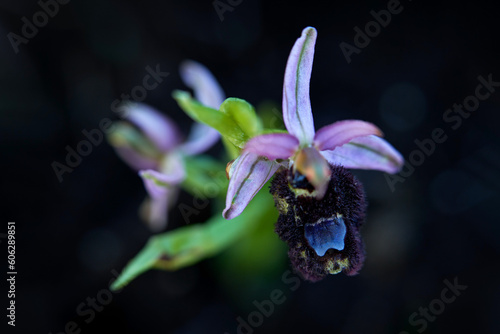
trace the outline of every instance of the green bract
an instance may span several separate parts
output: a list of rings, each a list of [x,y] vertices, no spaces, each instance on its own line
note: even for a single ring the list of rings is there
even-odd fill
[[[263,129],[262,122],[257,116],[253,107],[247,102],[241,99],[235,98],[229,98],[224,101],[218,110],[203,105],[194,99],[188,92],[180,91],[174,91],[173,96],[176,100],[181,108],[194,120],[198,122],[203,123],[217,130],[224,139],[239,149],[242,149],[248,140],[252,137],[261,133]]]
[[[257,117],[254,107],[244,100],[236,98],[228,98],[221,104],[220,111],[230,116],[237,124],[243,132],[247,137],[252,137],[260,134],[263,128],[261,120]]]

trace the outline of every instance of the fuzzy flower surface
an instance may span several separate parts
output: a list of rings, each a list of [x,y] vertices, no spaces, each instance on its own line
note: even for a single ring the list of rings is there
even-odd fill
[[[362,184],[346,169],[341,166],[330,166],[331,176],[328,187],[323,198],[318,200],[311,196],[303,195],[298,196],[295,188],[289,186],[290,170],[281,168],[271,183],[271,192],[275,200],[275,205],[280,213],[274,229],[282,241],[286,242],[289,248],[288,253],[293,268],[297,271],[306,279],[312,281],[318,281],[330,274],[336,274],[342,272],[349,276],[356,275],[362,267],[365,256],[364,244],[362,240],[360,230],[365,221],[366,202]]]
[[[127,103],[123,108],[126,122],[118,123],[117,130],[110,137],[110,141],[119,156],[132,168],[138,171],[149,196],[141,206],[141,214],[153,232],[166,228],[168,217],[167,213],[169,208],[177,198],[179,186],[187,176],[183,158],[202,153],[214,145],[219,139],[219,132],[205,125],[198,123],[194,124],[187,139],[184,139],[176,124],[168,117],[152,107],[142,103]],[[218,109],[225,97],[224,93],[213,75],[202,65],[193,61],[185,61],[181,66],[180,71],[181,77],[185,84],[193,89],[196,99],[206,106]]]
[[[356,169],[378,170],[390,173],[398,172],[404,161],[400,153],[381,137],[383,132],[372,123],[359,120],[342,120],[323,127],[315,132],[309,90],[317,32],[314,27],[306,27],[292,48],[285,70],[282,105],[283,119],[288,133],[274,133],[260,135],[250,139],[246,144],[241,154],[228,169],[230,180],[223,217],[231,219],[241,214],[252,198],[275,173],[280,166],[289,167],[293,176],[305,178],[312,187],[312,194],[319,200],[325,196],[331,175],[330,165]]]

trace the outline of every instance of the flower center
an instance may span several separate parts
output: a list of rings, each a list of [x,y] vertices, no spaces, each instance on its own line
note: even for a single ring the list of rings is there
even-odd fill
[[[304,189],[310,191],[311,193],[314,189],[313,185],[308,181],[306,176],[297,171],[296,171],[292,174],[291,172],[289,175],[289,182],[292,187],[292,188],[299,189]]]

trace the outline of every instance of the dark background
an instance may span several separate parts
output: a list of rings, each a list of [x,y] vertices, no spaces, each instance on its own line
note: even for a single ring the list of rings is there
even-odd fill
[[[373,19],[369,12],[387,8],[387,1],[355,2],[277,2],[244,0],[220,20],[211,1],[73,1],[59,7],[59,13],[15,54],[6,34],[21,34],[22,16],[30,18],[41,9],[35,1],[3,0],[0,5],[0,125],[3,234],[8,221],[17,222],[17,319],[14,333],[60,333],[68,321],[75,321],[83,333],[237,333],[237,316],[245,318],[256,308],[249,302],[242,306],[221,285],[209,260],[176,272],[148,272],[116,295],[89,324],[75,312],[78,305],[107,287],[114,270],[119,271],[141,249],[151,234],[136,214],[145,193],[141,180],[117,157],[106,141],[99,145],[60,183],[50,165],[54,161],[64,162],[67,144],[74,148],[84,137],[81,130],[98,128],[101,118],[117,119],[109,104],[142,82],[147,65],[171,73],[144,101],[174,117],[187,134],[190,122],[171,97],[172,90],[182,88],[177,66],[184,59],[195,59],[211,69],[228,95],[242,98],[257,106],[266,100],[281,105],[283,74],[289,51],[305,26],[317,27],[318,38],[311,84],[311,99],[317,128],[339,119],[352,118],[375,122],[406,159],[417,147],[414,141],[430,138],[434,128],[443,128],[448,138],[392,192],[382,172],[355,172],[364,182],[370,204],[367,224],[363,232],[367,247],[366,265],[358,276],[335,275],[315,284],[302,282],[299,289],[291,293],[289,285],[263,286],[260,295],[268,296],[275,287],[285,292],[286,299],[255,333],[417,333],[423,327],[410,325],[408,317],[441,296],[445,279],[468,287],[427,326],[425,333],[499,333],[500,291],[498,279],[499,233],[500,140],[498,132],[500,91],[493,94],[455,130],[442,120],[445,111],[474,93],[479,75],[500,81],[498,11],[496,4],[444,2],[402,1],[403,9],[348,65],[338,45],[342,42],[353,43],[355,25],[362,28]],[[179,212],[173,211],[169,230],[182,225]],[[0,247],[6,262],[6,239]],[[0,291],[4,310],[7,290]],[[188,194],[179,199],[189,201]]]

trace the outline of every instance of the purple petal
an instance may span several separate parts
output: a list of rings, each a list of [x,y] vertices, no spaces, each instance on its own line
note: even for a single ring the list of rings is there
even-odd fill
[[[379,170],[394,174],[398,172],[404,164],[404,160],[400,153],[384,139],[373,135],[363,137],[359,137],[344,145],[339,147],[332,151],[322,151],[321,154],[327,159],[330,164],[341,165],[347,168],[375,170]]]
[[[168,218],[168,210],[177,197],[178,190],[174,188],[166,188],[164,193],[162,195],[155,198],[147,198],[141,206],[140,210],[141,216],[147,223],[150,229],[154,232],[158,232],[162,230],[167,226]]]
[[[248,141],[243,150],[254,153],[260,156],[264,156],[270,160],[281,159],[287,159],[293,155],[299,146],[299,142],[297,138],[289,134],[283,133],[277,133],[273,134],[268,134],[256,136]]]
[[[178,184],[181,180],[175,175],[170,175],[164,174],[154,170],[140,170],[139,174],[143,181],[146,189],[151,198],[159,198],[163,196],[169,188]]]
[[[286,127],[290,134],[294,135],[298,138],[302,144],[310,144],[314,136],[314,126],[309,94],[309,86],[311,74],[317,33],[315,28],[307,27],[302,32],[301,36],[294,45],[289,56],[285,72],[283,94],[283,119]]]
[[[114,148],[120,158],[126,162],[129,166],[135,170],[150,169],[158,169],[158,162],[155,160],[144,156],[139,153],[134,149],[130,147],[126,146],[115,146]]]
[[[172,153],[165,155],[161,163],[160,168],[161,172],[154,170],[143,170],[139,172],[150,198],[146,200],[141,209],[141,213],[144,218],[152,230],[158,231],[164,228],[167,222],[167,212],[170,205],[173,201],[178,192],[178,184],[184,180],[185,176],[185,171],[182,158],[179,154]]]
[[[182,139],[182,137],[173,121],[155,109],[143,103],[135,103],[130,102],[125,105],[125,115],[124,117],[141,129],[144,133],[155,145],[161,152],[167,152],[179,144]]]
[[[149,170],[141,170],[139,173],[150,196],[154,198],[163,194],[166,188],[177,185],[183,181],[185,177],[185,170],[182,158],[177,154],[166,154],[160,164],[160,171],[148,169]]]
[[[179,184],[184,180],[186,173],[185,171],[184,160],[182,157],[181,153],[175,151],[164,155],[160,165],[159,170],[161,172],[158,176],[159,180],[171,184]]]
[[[146,189],[149,195],[149,199],[144,202],[141,208],[141,215],[151,229],[155,231],[158,231],[165,227],[167,223],[169,200],[170,195],[173,190],[169,184],[163,181],[159,181],[159,179],[164,179],[164,175],[158,172],[151,170],[146,170],[139,173],[144,183]]]
[[[200,123],[194,123],[191,130],[190,134],[186,142],[182,144],[179,148],[184,154],[189,155],[194,155],[199,154],[207,150],[211,147],[218,141],[220,137],[219,132],[212,128]]]
[[[339,121],[324,127],[318,130],[314,138],[314,142],[316,146],[320,151],[327,150],[333,150],[337,147],[345,144],[358,137],[362,137],[372,135],[382,136],[382,133],[380,129],[371,123],[358,120],[345,120],[343,121]]]
[[[276,162],[267,160],[251,152],[244,152],[232,165],[229,172],[230,180],[226,200],[226,207],[223,212],[223,217],[227,219],[232,219],[240,215],[249,202],[275,173],[279,166]]]
[[[203,104],[207,106],[218,110],[225,98],[225,94],[215,78],[212,74],[206,67],[195,61],[187,60],[182,63],[180,67],[180,74],[182,79],[186,85],[193,89],[195,98]]]

